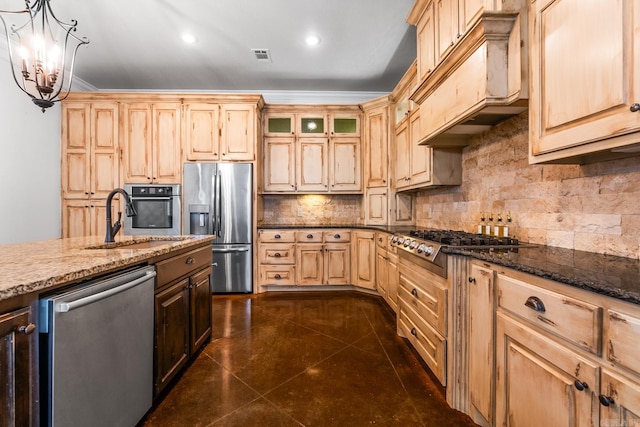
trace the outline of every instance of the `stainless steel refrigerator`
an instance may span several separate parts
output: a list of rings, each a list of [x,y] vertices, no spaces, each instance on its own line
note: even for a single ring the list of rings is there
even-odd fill
[[[253,199],[252,188],[252,165],[247,163],[184,163],[183,180],[184,234],[211,235],[217,236],[212,245],[212,264],[211,285],[213,293],[252,293],[252,203]]]

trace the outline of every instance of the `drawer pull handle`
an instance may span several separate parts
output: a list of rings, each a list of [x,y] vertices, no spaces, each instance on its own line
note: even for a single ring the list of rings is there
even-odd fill
[[[632,112],[636,112],[640,111],[640,104],[636,103],[635,103],[630,106],[630,111]]]
[[[417,337],[417,332],[416,328],[412,328],[411,331],[410,331],[413,336]]]
[[[535,296],[530,296],[525,303],[525,307],[526,306],[538,312],[543,313],[546,311],[545,307],[541,299]]]
[[[612,397],[606,396],[601,394],[600,396],[599,394],[599,400],[602,405],[607,407],[615,403],[614,399]]]
[[[589,388],[588,384],[579,380],[575,380],[574,384],[577,390],[582,391]]]
[[[468,280],[469,283],[476,283],[476,279],[472,277],[469,277]]]
[[[281,239],[281,235],[279,234],[277,234],[273,237],[276,239]]]
[[[276,277],[274,278],[278,280],[281,279],[281,275],[279,274],[277,274],[273,277]]]
[[[335,234],[334,237],[336,239],[340,239],[341,238],[340,234]]]
[[[412,289],[411,294],[416,297],[418,296],[418,293],[416,289],[414,289],[416,288]]]
[[[277,252],[273,255],[277,258],[281,257],[281,254],[278,252]]]
[[[18,332],[23,334],[26,335],[30,335],[35,331],[36,327],[33,323],[31,323],[25,326],[21,326],[18,328]]]
[[[308,234],[306,237],[309,239],[312,239],[313,237],[313,235],[312,234]]]
[[[186,264],[188,265],[193,264],[195,260],[193,259],[195,258],[189,257],[186,260]]]

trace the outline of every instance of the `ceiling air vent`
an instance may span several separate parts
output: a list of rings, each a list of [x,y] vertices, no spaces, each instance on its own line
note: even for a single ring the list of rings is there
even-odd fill
[[[272,62],[269,49],[252,49],[252,51],[259,62]]]

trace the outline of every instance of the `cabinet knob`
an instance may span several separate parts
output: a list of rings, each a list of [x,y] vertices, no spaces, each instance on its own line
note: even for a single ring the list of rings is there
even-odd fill
[[[88,192],[84,192],[85,196],[86,195],[90,194]]]
[[[281,254],[278,252],[277,252],[273,255],[277,258],[281,257]]]
[[[281,235],[279,234],[277,234],[273,237],[276,239],[281,239]]]
[[[335,234],[334,237],[336,239],[340,239],[341,237],[341,235],[339,234]]]
[[[410,331],[413,336],[417,337],[417,332],[416,328],[412,328],[411,331]]]
[[[529,307],[537,312],[544,313],[546,310],[544,305],[541,299],[535,296],[531,296],[525,301],[525,306]]]
[[[195,258],[189,257],[185,261],[187,265],[193,264],[195,260],[193,259]]]
[[[468,280],[469,283],[475,283],[476,281],[476,279],[472,277],[469,277]]]
[[[418,296],[418,293],[416,289],[414,289],[416,288],[412,289],[411,294],[416,297]]]
[[[215,157],[216,156],[219,154],[216,152],[213,153]]]
[[[599,394],[599,400],[601,404],[602,405],[607,407],[615,403],[614,399],[612,397],[606,396],[601,394],[600,396]]]
[[[223,152],[222,155],[225,156],[227,154]]]
[[[630,106],[630,110],[631,112],[635,112],[640,111],[640,105],[639,103],[635,103]]]
[[[36,327],[33,323],[31,323],[25,326],[21,326],[18,328],[18,332],[25,335],[29,335],[33,333],[35,331]]]
[[[454,41],[451,41],[450,47],[451,46],[455,45],[454,44]]]
[[[281,275],[279,274],[277,274],[273,277],[278,280],[281,279]]]
[[[308,234],[306,237],[309,239],[312,239],[313,237],[313,235],[312,234]]]
[[[576,379],[574,383],[575,386],[577,390],[582,391],[589,388],[588,384],[579,380]]]

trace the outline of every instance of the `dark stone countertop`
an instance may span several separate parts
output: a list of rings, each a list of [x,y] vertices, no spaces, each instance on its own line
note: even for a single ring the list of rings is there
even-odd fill
[[[411,230],[415,230],[415,226],[406,225],[404,226],[368,225],[356,224],[267,224],[263,225],[258,225],[257,229],[317,229],[340,228],[362,229],[380,231],[390,233],[407,233]]]
[[[467,256],[523,272],[622,300],[636,304],[640,304],[640,260],[635,259],[540,245],[526,245],[526,247],[519,247],[517,251],[482,249],[465,249],[450,247],[442,250],[447,253]]]

